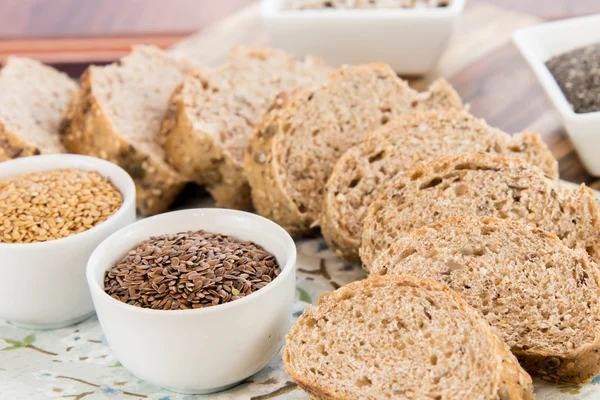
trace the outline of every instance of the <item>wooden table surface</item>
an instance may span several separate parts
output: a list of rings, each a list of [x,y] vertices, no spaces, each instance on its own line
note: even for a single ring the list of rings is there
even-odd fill
[[[10,54],[28,55],[48,62],[76,77],[90,63],[102,63],[109,62],[125,54],[133,43],[153,43],[166,48],[185,37],[235,13],[254,2],[250,0],[50,0],[3,0],[0,6],[0,58]],[[447,77],[471,108],[472,113],[487,120],[490,124],[510,132],[517,132],[529,127],[540,132],[559,160],[561,178],[576,182],[584,182],[600,189],[600,181],[588,175],[584,170],[553,108],[535,77],[509,39],[513,29],[530,24],[600,12],[600,0],[469,0],[463,26],[479,26],[480,32],[462,32],[461,39],[472,41],[442,60],[444,67],[439,74]],[[255,30],[240,35],[260,34]],[[250,38],[249,43],[262,43],[262,39],[254,41]],[[228,29],[237,29],[233,24]]]

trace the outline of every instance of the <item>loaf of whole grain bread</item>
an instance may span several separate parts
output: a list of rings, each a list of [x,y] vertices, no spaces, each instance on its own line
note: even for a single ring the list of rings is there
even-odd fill
[[[496,329],[526,370],[550,379],[574,382],[587,382],[600,372],[600,273],[597,265],[584,252],[568,248],[555,236],[515,221],[470,216],[454,218],[421,228],[398,240],[368,267],[372,276],[387,274],[402,275],[407,274],[438,281],[455,290]]]
[[[490,325],[454,291],[435,281],[407,276],[382,276],[352,283],[322,297],[316,306],[306,310],[296,322],[287,337],[283,357],[285,369],[299,386],[315,399],[339,400],[344,399],[450,399],[455,400],[518,399],[534,399],[532,381],[505,344],[501,342]]]
[[[121,166],[132,176],[136,185],[138,208],[145,214],[153,214],[165,211],[184,187],[186,180],[167,163],[165,153],[159,141],[161,125],[167,111],[171,94],[193,67],[185,60],[177,59],[155,47],[147,46],[136,46],[131,53],[117,62],[107,66],[90,66],[83,75],[81,82],[82,87],[72,101],[62,127],[63,142],[68,151],[103,158]]]
[[[176,90],[171,100],[169,111],[162,130],[162,140],[168,160],[177,170],[189,179],[205,185],[215,199],[218,206],[233,208],[248,208],[251,202],[249,186],[243,167],[243,155],[256,124],[279,92],[290,90],[298,86],[310,86],[325,80],[330,70],[322,61],[314,58],[297,59],[279,49],[236,47],[231,50],[226,64],[212,70],[205,70],[188,76]]]
[[[546,177],[541,169],[519,159],[511,159],[482,154],[466,154],[456,156],[442,157],[416,167],[393,180],[369,207],[364,222],[360,253],[361,260],[366,267],[400,238],[423,226],[453,217],[474,215],[521,221],[556,235],[569,247],[586,251],[597,262],[600,258],[600,207],[592,190],[583,185],[575,190]]]
[[[463,110],[445,110],[413,113],[400,116],[367,136],[358,144],[349,149],[337,162],[325,188],[321,219],[321,230],[331,250],[338,256],[352,262],[359,261],[358,252],[364,216],[369,205],[379,195],[380,191],[396,174],[410,169],[418,164],[441,156],[468,153],[487,153],[509,157],[520,158],[540,167],[549,177],[556,178],[558,174],[557,161],[538,134],[527,131],[511,137],[507,134],[486,124]]]
[[[342,68],[332,73],[327,82],[315,89],[302,88],[280,96],[276,99],[270,111],[266,114],[252,138],[246,155],[245,164],[252,192],[253,203],[258,213],[273,220],[295,235],[305,232],[317,224],[321,210],[324,187],[335,163],[347,149],[355,145],[367,134],[404,113],[419,110],[457,108],[462,106],[461,100],[447,82],[438,79],[427,92],[419,93],[410,88],[406,82],[398,78],[391,68],[384,64],[369,64]]]
[[[77,84],[66,75],[37,61],[25,58],[11,56],[5,60],[0,70],[0,161],[21,157],[42,154],[60,153],[65,152],[59,136],[59,124],[71,97],[77,89]]]

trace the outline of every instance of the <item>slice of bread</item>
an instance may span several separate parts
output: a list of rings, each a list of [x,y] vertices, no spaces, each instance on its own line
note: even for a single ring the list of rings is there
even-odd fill
[[[137,193],[137,207],[145,214],[155,214],[165,211],[184,187],[186,180],[166,162],[165,153],[159,141],[161,125],[167,111],[171,94],[192,67],[187,62],[173,57],[157,48],[149,46],[136,46],[131,53],[116,63],[106,66],[90,66],[82,76],[82,88],[73,99],[62,127],[63,142],[70,152],[90,155],[108,160],[119,165],[127,171],[135,181]]]
[[[294,325],[287,337],[283,358],[285,368],[295,382],[315,399],[389,399],[393,398],[465,400],[504,399],[534,399],[532,379],[521,367],[514,356],[485,320],[454,291],[435,281],[407,276],[384,276],[351,283],[320,299],[316,307],[308,308]]]
[[[519,222],[470,216],[454,218],[413,231],[410,235],[399,239],[370,266],[371,275],[395,274],[407,274],[438,281],[455,290],[493,326],[527,370],[549,379],[576,382],[587,382],[600,372],[600,273],[597,265],[583,252],[568,248],[556,236],[527,226]]]
[[[303,88],[278,98],[263,120],[250,142],[246,158],[246,166],[252,192],[252,199],[258,213],[275,221],[293,234],[303,233],[317,225],[322,206],[323,190],[335,163],[347,149],[355,145],[367,134],[402,114],[410,111],[434,109],[461,108],[462,104],[459,97],[446,81],[440,80],[433,83],[428,92],[419,93],[409,87],[406,82],[398,78],[387,64],[369,64],[342,68],[331,74],[327,82],[315,90]]]
[[[527,131],[512,137],[505,133],[489,126],[483,121],[462,110],[444,110],[413,113],[401,116],[365,137],[360,143],[350,149],[338,160],[326,185],[321,216],[321,230],[331,250],[338,256],[352,262],[359,262],[358,252],[364,217],[368,207],[379,195],[380,191],[396,174],[410,169],[418,164],[441,156],[468,153],[488,153],[510,157],[521,158],[539,167],[549,176],[555,179],[558,175],[558,163],[538,134]]]
[[[360,254],[363,265],[370,266],[377,256],[389,248],[396,240],[425,225],[442,221],[450,217],[475,215],[522,221],[556,235],[569,247],[585,250],[597,262],[600,258],[600,207],[592,190],[583,185],[575,190],[547,178],[542,170],[522,160],[497,157],[484,154],[467,154],[455,156],[443,157],[421,165],[396,178],[370,206],[365,217]]]
[[[163,126],[162,140],[169,161],[175,168],[189,179],[205,185],[215,199],[218,206],[233,208],[247,208],[251,205],[250,192],[243,166],[243,155],[256,124],[279,92],[293,89],[297,86],[319,83],[325,80],[330,70],[321,60],[308,57],[300,60],[278,49],[237,47],[231,50],[227,61],[222,67],[189,75],[174,93],[167,118]]]
[[[0,162],[15,158],[41,154],[62,153],[66,151],[60,141],[59,130],[59,124],[71,97],[77,89],[77,84],[65,74],[34,60],[11,56],[5,60],[0,70]]]

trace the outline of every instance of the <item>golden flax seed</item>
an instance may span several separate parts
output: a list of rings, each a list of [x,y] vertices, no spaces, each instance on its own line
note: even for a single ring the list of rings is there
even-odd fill
[[[121,193],[108,179],[97,172],[72,169],[57,169],[31,173],[0,180],[0,216],[2,220],[0,227],[0,243],[20,243],[41,242],[63,238],[89,229],[104,221],[119,209],[123,201]]]

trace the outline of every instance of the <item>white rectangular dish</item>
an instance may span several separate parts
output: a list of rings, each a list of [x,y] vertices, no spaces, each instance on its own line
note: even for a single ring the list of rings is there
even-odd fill
[[[547,23],[519,30],[514,35],[514,42],[536,75],[547,94],[558,111],[569,135],[586,169],[594,176],[600,176],[600,112],[584,113],[575,113],[562,91],[544,63],[552,57],[573,49],[600,42],[600,15],[589,16]]]
[[[290,0],[262,0],[260,10],[263,23],[272,39],[272,45],[300,56],[313,55],[322,58],[329,64],[336,67],[345,64],[357,64],[375,62],[383,62],[391,65],[397,73],[405,75],[421,75],[433,69],[446,47],[454,28],[465,6],[466,0],[453,0],[449,6],[440,8],[390,9],[325,9],[297,10],[289,9]]]

